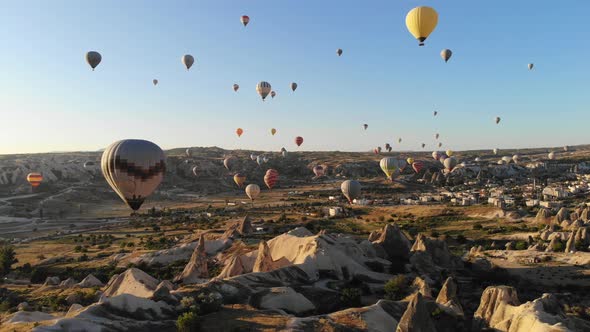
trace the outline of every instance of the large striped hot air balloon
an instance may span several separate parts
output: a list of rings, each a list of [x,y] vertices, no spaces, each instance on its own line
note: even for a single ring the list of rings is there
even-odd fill
[[[269,82],[262,81],[257,84],[256,89],[257,92],[261,97],[264,102],[265,99],[271,91],[272,88]]]
[[[320,165],[316,165],[313,169],[313,172],[317,178],[318,177],[324,176],[325,172],[325,168],[324,167]]]
[[[250,20],[249,16],[245,15],[242,15],[240,19],[240,20],[244,27],[246,27],[248,24]]]
[[[412,35],[419,41],[419,46],[424,46],[424,42],[428,37],[434,30],[438,22],[438,14],[433,8],[424,6],[420,6],[412,9],[406,16],[406,24],[407,28]]]
[[[302,144],[304,140],[303,137],[299,136],[298,135],[295,139],[295,142],[297,146],[301,146],[301,144]]]
[[[27,175],[27,180],[33,189],[34,188],[39,187],[43,180],[43,177],[41,173],[33,172],[32,172]]]
[[[352,201],[360,196],[361,192],[361,186],[359,182],[354,180],[345,180],[341,185],[341,190],[344,196],[346,197],[350,204],[352,204]]]
[[[246,180],[246,176],[244,174],[240,173],[236,173],[233,178],[235,183],[237,184],[239,188],[242,188],[243,185]]]
[[[260,187],[256,184],[250,184],[245,188],[245,192],[249,198],[253,201],[259,196],[260,192]]]
[[[277,183],[279,174],[278,171],[277,171],[273,169],[268,169],[264,177],[264,181],[267,187],[272,190],[272,189],[275,185]]]
[[[135,211],[139,209],[145,200],[159,185],[163,179],[166,168],[164,152],[155,144],[145,140],[129,139],[116,142],[107,147],[103,153],[101,161],[101,166],[104,177],[112,188],[130,208]]]
[[[424,167],[424,163],[421,161],[416,161],[412,163],[412,167],[416,173],[420,173],[420,172],[423,168]]]
[[[237,136],[240,137],[241,137],[241,136],[243,133],[244,132],[242,128],[237,128],[236,131]]]

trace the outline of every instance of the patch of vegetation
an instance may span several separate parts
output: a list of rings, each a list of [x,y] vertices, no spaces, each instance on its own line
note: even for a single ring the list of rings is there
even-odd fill
[[[199,325],[199,317],[197,313],[193,311],[189,311],[179,316],[176,322],[177,332],[197,332],[200,330]]]
[[[554,252],[562,252],[566,249],[565,248],[564,244],[560,241],[556,241],[553,245],[553,248],[552,248]]]
[[[11,270],[11,266],[16,263],[18,262],[18,261],[15,256],[16,256],[14,249],[14,247],[7,245],[3,245],[0,249],[0,277],[2,277],[8,274]]]
[[[404,275],[401,274],[396,276],[387,282],[384,287],[385,297],[386,299],[396,301],[403,299],[406,295],[408,291],[408,286],[407,281]]]
[[[528,248],[528,245],[526,241],[517,241],[515,245],[515,250],[524,250]]]
[[[349,308],[350,307],[360,307],[361,305],[361,297],[362,293],[361,289],[357,288],[346,288],[341,291],[340,299],[345,306]]]

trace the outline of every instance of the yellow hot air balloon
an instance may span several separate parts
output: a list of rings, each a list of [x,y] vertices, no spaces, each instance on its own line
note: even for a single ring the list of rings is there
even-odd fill
[[[424,46],[424,42],[428,37],[434,30],[438,22],[438,14],[433,8],[425,6],[421,6],[412,9],[406,16],[406,25],[409,32],[420,42],[418,46]]]
[[[407,160],[406,160],[409,165],[413,164],[414,163],[414,159],[412,157],[408,157]]]
[[[450,150],[446,150],[445,154],[449,157],[453,156],[454,152],[455,151],[453,151],[449,149]]]
[[[271,129],[271,134],[274,136],[276,134],[277,130],[274,128]]]
[[[243,185],[246,180],[246,176],[241,173],[236,173],[233,178],[235,183],[237,184],[239,188],[242,188]]]

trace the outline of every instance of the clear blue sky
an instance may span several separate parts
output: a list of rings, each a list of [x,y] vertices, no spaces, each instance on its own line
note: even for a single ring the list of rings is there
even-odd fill
[[[334,150],[365,151],[389,141],[398,150],[418,149],[423,141],[431,151],[434,147],[434,132],[440,132],[444,148],[460,149],[571,145],[589,143],[588,128],[590,121],[588,83],[590,47],[588,43],[590,0],[570,0],[563,2],[531,0],[507,1],[390,1],[307,0],[289,1],[150,1],[126,0],[92,1],[6,1],[1,5],[0,42],[0,110],[2,117],[0,153],[101,149],[117,139],[146,138],[166,149],[187,146],[219,146],[225,148],[279,150],[282,146],[296,151],[293,139],[297,134],[306,138],[301,150]],[[421,49],[405,28],[405,14],[417,5],[431,5],[439,12],[439,25]],[[263,104],[254,89],[257,81],[268,80],[279,95]],[[100,51],[104,59],[94,73],[85,62],[84,53],[90,50]],[[195,66],[187,73],[179,59],[187,52],[196,58]],[[438,53],[447,47],[455,53],[447,65]],[[242,27],[239,20],[244,13],[252,18],[247,28]],[[300,85],[295,94],[288,89],[293,80]],[[239,140],[234,132],[238,126],[246,131]],[[494,116],[503,117],[500,126],[493,125]],[[242,86],[237,94],[232,91],[233,82]],[[273,126],[279,131],[273,138],[268,132]],[[344,49],[343,57],[336,57],[336,48]],[[526,70],[529,62],[536,64],[533,71]],[[369,131],[362,131],[362,123],[369,123]],[[160,79],[157,88],[151,84],[153,78]],[[434,109],[440,111],[437,118],[431,117]]]

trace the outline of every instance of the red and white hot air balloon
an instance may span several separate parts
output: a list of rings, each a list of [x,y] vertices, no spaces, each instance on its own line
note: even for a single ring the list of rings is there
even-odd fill
[[[420,172],[423,168],[424,167],[424,163],[421,161],[414,161],[416,162],[412,163],[412,167],[416,173],[420,173]]]
[[[301,144],[302,144],[304,140],[303,137],[299,136],[298,135],[295,139],[295,142],[297,146],[301,146]]]
[[[34,188],[39,187],[43,180],[43,177],[41,173],[32,172],[27,175],[27,178],[26,178],[30,185]]]
[[[316,165],[313,169],[313,172],[317,178],[318,177],[324,176],[325,172],[325,168],[324,167],[320,165]]]
[[[247,26],[250,20],[249,16],[245,15],[241,16],[240,20],[241,22],[244,26],[245,27]]]
[[[277,183],[279,174],[278,171],[277,171],[273,169],[268,169],[264,177],[264,181],[267,187],[272,190],[272,189],[275,185]]]

